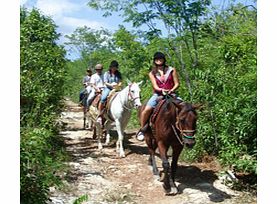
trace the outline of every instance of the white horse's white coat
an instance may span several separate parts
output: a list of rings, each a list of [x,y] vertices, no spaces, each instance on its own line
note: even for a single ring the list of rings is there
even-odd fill
[[[131,112],[133,108],[137,108],[141,106],[140,97],[140,90],[139,85],[143,82],[138,82],[140,83],[129,83],[128,86],[119,92],[117,94],[113,99],[110,106],[110,114],[115,123],[117,132],[118,134],[118,139],[116,145],[117,152],[118,152],[120,157],[125,157],[125,154],[123,146],[124,132],[131,115]],[[104,127],[107,132],[105,145],[109,144],[110,140],[110,131],[112,122],[109,117],[105,114],[106,121]],[[102,135],[101,126],[100,124],[96,122],[96,128],[98,129],[97,133],[98,141],[98,149],[102,149],[101,139]]]

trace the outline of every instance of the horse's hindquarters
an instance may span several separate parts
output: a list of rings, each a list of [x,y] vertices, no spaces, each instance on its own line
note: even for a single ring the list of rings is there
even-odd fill
[[[98,109],[94,106],[91,105],[89,109],[89,112],[88,112],[92,122],[93,136],[94,138],[97,137],[99,141],[102,137],[103,133],[102,129],[101,124],[100,125],[97,121],[98,113]]]
[[[93,122],[94,124],[96,120],[98,115],[98,109],[96,107],[92,106],[90,106],[89,111],[90,116]]]

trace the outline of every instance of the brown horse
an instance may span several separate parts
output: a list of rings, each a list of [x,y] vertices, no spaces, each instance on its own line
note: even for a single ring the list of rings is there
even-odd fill
[[[150,124],[145,131],[145,140],[147,144],[150,155],[149,158],[149,163],[152,167],[153,172],[154,176],[159,174],[155,159],[155,150],[158,148],[160,156],[162,163],[163,170],[160,174],[161,177],[160,180],[163,181],[163,185],[166,195],[174,195],[178,193],[174,180],[177,168],[177,164],[179,156],[184,146],[191,148],[195,145],[195,139],[194,135],[196,131],[196,124],[197,116],[196,109],[201,106],[192,105],[179,100],[177,99],[170,98],[161,100],[152,115]],[[173,147],[171,167],[170,166],[167,153],[169,147]],[[140,108],[139,115],[140,116],[142,111],[145,107],[145,105]]]

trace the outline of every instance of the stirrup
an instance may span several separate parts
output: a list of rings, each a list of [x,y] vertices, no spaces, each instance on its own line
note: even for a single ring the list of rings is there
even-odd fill
[[[148,122],[138,131],[142,133],[146,132],[147,128],[149,127],[149,123]]]

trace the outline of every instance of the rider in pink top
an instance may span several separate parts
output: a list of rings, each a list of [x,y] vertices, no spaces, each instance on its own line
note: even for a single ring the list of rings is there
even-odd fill
[[[154,75],[156,82],[157,86],[162,89],[167,90],[171,90],[174,86],[173,69],[172,67],[167,67],[165,71],[167,72],[163,75],[161,76],[160,77],[158,73]],[[162,94],[160,90],[154,90],[154,92],[159,93],[157,94]]]
[[[156,52],[154,55],[152,72],[149,73],[149,77],[151,81],[154,93],[147,103],[147,104],[144,110],[142,111],[140,120],[141,128],[141,129],[137,135],[137,139],[143,141],[144,137],[142,129],[146,124],[153,110],[157,105],[158,104],[157,100],[158,96],[163,95],[166,93],[170,94],[174,94],[176,89],[179,87],[179,82],[175,67],[174,68],[166,65],[166,61],[165,56],[164,54],[160,52]]]

